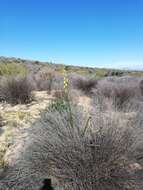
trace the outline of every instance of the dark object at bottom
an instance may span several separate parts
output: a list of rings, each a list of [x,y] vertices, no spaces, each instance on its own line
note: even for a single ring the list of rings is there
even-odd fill
[[[44,179],[43,184],[44,184],[43,187],[39,190],[54,190],[51,183],[51,179]]]

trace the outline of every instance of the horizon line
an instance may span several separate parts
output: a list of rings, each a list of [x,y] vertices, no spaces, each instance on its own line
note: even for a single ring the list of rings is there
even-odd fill
[[[125,66],[117,66],[113,67],[107,66],[103,66],[103,63],[102,66],[98,65],[99,66],[94,65],[96,66],[89,65],[91,66],[86,65],[82,65],[74,64],[75,63],[71,64],[65,63],[53,61],[46,59],[48,60],[38,58],[38,59],[30,57],[32,58],[27,57],[29,58],[27,58],[22,56],[21,57],[17,56],[10,56],[0,55],[0,58],[4,58],[11,59],[9,58],[15,59],[19,59],[29,61],[35,62],[33,61],[38,61],[42,63],[47,63],[60,65],[64,65],[77,67],[90,68],[97,69],[95,68],[100,69],[107,69],[111,70],[113,69],[128,71],[143,72],[143,68],[132,68],[134,67],[129,68],[129,66],[123,67]],[[141,67],[139,66],[138,66],[136,67]],[[123,64],[125,64],[124,62]]]

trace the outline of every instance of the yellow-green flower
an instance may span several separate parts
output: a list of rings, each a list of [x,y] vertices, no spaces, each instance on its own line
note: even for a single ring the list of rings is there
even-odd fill
[[[69,84],[69,81],[65,68],[63,74],[64,72],[64,90],[67,94],[68,90]]]

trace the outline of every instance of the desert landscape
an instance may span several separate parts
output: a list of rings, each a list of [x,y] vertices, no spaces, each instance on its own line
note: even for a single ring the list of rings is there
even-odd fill
[[[44,179],[50,179],[54,189],[61,190],[140,190],[143,188],[143,88],[143,72],[139,71],[116,70],[85,67],[68,66],[59,64],[49,63],[12,58],[0,57],[0,190],[38,190],[42,187]]]
[[[143,0],[138,0],[68,0],[1,0],[0,5],[0,190],[143,190]]]

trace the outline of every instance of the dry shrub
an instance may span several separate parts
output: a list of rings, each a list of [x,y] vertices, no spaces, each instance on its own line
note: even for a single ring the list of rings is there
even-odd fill
[[[131,101],[137,97],[141,96],[140,95],[139,87],[138,83],[134,82],[116,81],[102,81],[98,86],[97,90],[95,94],[96,95],[100,95],[108,99],[112,99],[114,104],[118,109],[122,109]]]
[[[67,93],[64,91],[66,90],[53,90],[52,95],[57,99],[62,99],[66,100],[67,99],[67,95],[68,93],[68,99],[72,102],[76,103],[77,104],[79,97],[83,95],[82,93],[75,89],[69,89]]]
[[[6,101],[7,103],[14,104],[22,104],[29,103],[32,99],[32,93],[33,87],[28,77],[24,76],[18,76],[16,77],[9,77],[1,79],[0,84],[0,101]]]
[[[75,80],[73,82],[73,87],[82,91],[87,95],[88,95],[92,94],[92,90],[96,87],[98,82],[97,83],[97,79],[92,78],[78,77],[79,78],[75,78]]]
[[[52,94],[56,99],[65,99],[66,98],[66,94],[64,90],[54,90]]]
[[[45,132],[47,128],[47,137],[43,145],[47,147],[48,157],[48,162],[52,165],[51,171],[51,175],[56,178],[63,181],[63,183],[67,185],[69,189],[82,190],[92,190],[96,189],[99,190],[107,190],[109,189],[122,190],[128,187],[130,189],[136,189],[136,183],[135,178],[131,174],[129,168],[134,159],[133,154],[131,158],[131,153],[136,142],[133,129],[127,125],[123,129],[122,122],[120,118],[109,118],[99,113],[92,118],[79,115],[79,112],[74,112],[71,124],[69,115],[66,113],[61,114],[57,113],[47,113],[44,119],[44,124]]]
[[[55,75],[54,71],[48,70],[43,70],[41,71],[34,77],[37,85],[37,89],[41,91],[44,91],[42,90],[46,91],[51,92],[52,88],[53,82]]]
[[[57,73],[53,70],[42,70],[39,72],[34,76],[33,77],[37,87],[37,90],[42,91],[48,91],[50,94],[52,90],[56,90],[58,91],[63,90],[63,76]]]
[[[74,89],[70,88],[68,95],[69,99],[72,103],[72,104],[76,105],[80,104],[79,103],[80,98],[84,96],[84,93],[83,92],[76,89]]]
[[[3,119],[1,115],[0,116],[0,127],[4,126],[3,125]]]
[[[99,94],[105,97],[106,98],[111,98],[113,95],[113,89],[115,88],[115,84],[113,82],[107,81],[102,81],[98,84],[97,89],[98,90],[94,92],[98,94]]]
[[[136,96],[136,92],[134,88],[132,86],[128,86],[121,84],[123,85],[119,85],[115,88],[114,93],[114,98],[113,96],[115,103],[115,105],[120,109],[122,109],[126,103],[127,104],[129,101],[130,103],[130,100]]]
[[[140,87],[142,97],[143,95],[143,80],[140,81]]]
[[[22,172],[17,180],[17,169],[10,175],[4,179],[3,184],[7,183],[15,190],[14,187],[20,190],[25,189],[34,190],[34,181],[39,183],[39,180],[43,181],[42,179],[50,176],[59,183],[63,190],[112,190],[137,190],[140,181],[135,174],[135,171],[130,169],[131,164],[135,162],[134,152],[136,151],[136,143],[137,145],[136,132],[129,122],[124,123],[124,128],[122,118],[108,117],[100,112],[95,113],[91,117],[79,110],[72,109],[72,118],[69,112],[62,112],[62,113],[50,111],[43,113],[40,123],[36,123],[36,127],[29,128],[29,138],[31,143],[29,145],[22,156],[21,161],[18,161]]]

